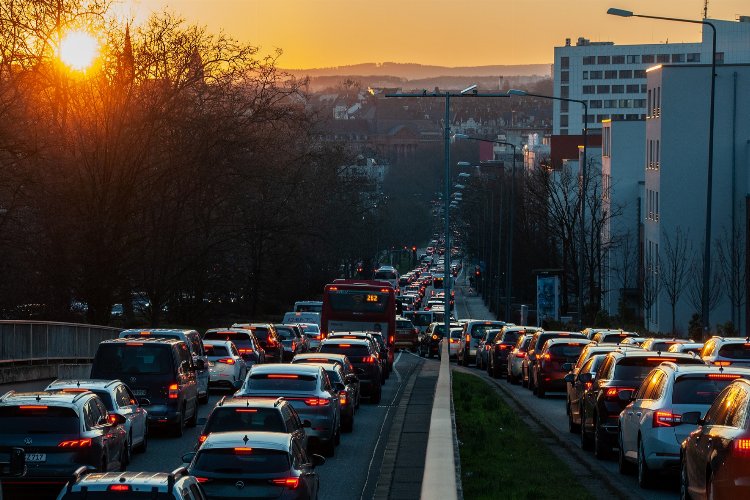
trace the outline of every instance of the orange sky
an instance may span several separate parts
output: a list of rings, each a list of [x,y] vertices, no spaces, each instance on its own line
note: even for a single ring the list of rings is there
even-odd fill
[[[567,36],[574,40],[581,35],[595,41],[608,40],[619,44],[699,41],[700,27],[683,24],[632,18],[626,19],[605,15],[607,7],[619,7],[646,14],[697,19],[702,16],[703,0],[365,0],[121,0],[120,9],[133,15],[137,22],[149,13],[168,7],[192,22],[205,25],[212,31],[222,30],[239,39],[260,46],[263,53],[270,53],[277,47],[284,50],[279,66],[289,68],[308,68],[372,62],[404,62],[449,66],[465,66],[503,64],[548,63],[552,61],[554,46],[563,44]],[[734,21],[736,14],[750,15],[750,3],[746,0],[709,0],[709,17]]]

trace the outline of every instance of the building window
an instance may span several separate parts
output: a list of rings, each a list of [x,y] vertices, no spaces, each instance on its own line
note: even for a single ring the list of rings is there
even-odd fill
[[[588,80],[589,78],[589,71],[583,71],[582,74],[582,79],[584,80]]]
[[[658,170],[660,166],[660,141],[661,140],[657,139],[655,145],[655,159],[654,168]]]
[[[641,56],[639,55],[628,55],[627,58],[627,63],[630,64],[639,64],[641,61]]]
[[[642,59],[642,63],[653,63],[654,61],[654,55],[642,55],[641,58]]]
[[[561,71],[560,74],[560,82],[563,83],[569,83],[569,72],[567,71]]]
[[[594,56],[585,56],[582,61],[583,65],[592,65],[596,64],[596,57]]]
[[[562,129],[561,127],[560,131],[560,135],[568,135],[569,133],[567,127],[566,129]]]
[[[669,63],[670,59],[670,54],[657,54],[656,58],[656,62],[659,63]]]
[[[723,64],[724,62],[724,52],[716,52],[715,57],[717,65],[718,64]]]
[[[569,96],[569,86],[566,86],[564,85],[560,87],[560,97],[568,98]]]
[[[608,120],[610,119],[610,115],[608,114],[601,114],[597,115],[597,121],[600,122],[605,121],[603,120]]]
[[[610,56],[598,56],[597,60],[597,64],[610,64]]]
[[[594,109],[598,109],[602,108],[602,100],[590,100],[589,103],[589,107]]]
[[[652,91],[650,88],[647,93],[647,115],[649,118],[652,114]]]
[[[624,93],[624,85],[612,85],[611,89],[613,94],[619,94]]]
[[[623,109],[632,108],[633,99],[620,99],[618,102],[618,107]]]
[[[641,93],[645,93],[647,89],[647,84],[641,84],[640,91]]]
[[[619,78],[622,79],[629,79],[633,77],[633,73],[632,70],[620,70],[619,73]]]
[[[660,107],[660,87],[656,87],[655,89],[654,108],[654,116],[660,116],[661,112]]]
[[[617,100],[604,100],[603,104],[605,108],[616,108],[617,106]]]
[[[594,94],[595,92],[595,86],[593,85],[584,85],[582,90],[583,94]]]
[[[645,108],[646,106],[646,99],[635,99],[634,98],[633,103],[634,108]]]
[[[639,88],[641,87],[637,84],[628,84],[626,87],[626,92],[629,93],[639,93]]]
[[[569,102],[567,101],[560,101],[560,112],[568,112],[569,110]]]
[[[561,69],[568,69],[569,67],[569,57],[567,56],[562,56],[560,59],[560,65]]]
[[[582,123],[585,122],[589,124],[594,123],[595,123],[596,119],[595,115],[581,115],[581,119]]]
[[[569,123],[569,118],[567,114],[561,114],[560,117],[560,126],[563,127],[568,127]]]
[[[602,79],[602,71],[595,71],[591,70],[589,75],[591,80],[598,80]]]
[[[642,70],[634,70],[633,73],[633,77],[636,78],[646,78],[646,71],[641,69]]]
[[[700,53],[689,53],[686,55],[686,59],[688,63],[699,63],[700,61]]]
[[[648,142],[647,159],[647,163],[646,168],[648,169],[652,169],[653,167],[653,140],[649,138]]]
[[[641,119],[641,115],[639,114],[627,114],[625,119],[629,121],[636,121]]]
[[[614,121],[620,121],[625,119],[625,115],[623,114],[612,114],[611,116],[611,120]]]
[[[612,64],[624,64],[625,62],[625,56],[623,55],[617,55],[612,57]]]
[[[610,93],[610,85],[597,85],[596,88],[596,93],[599,94],[605,94]]]
[[[685,61],[685,54],[672,54],[671,58],[671,62],[674,63],[684,63]]]
[[[617,79],[617,70],[608,70],[604,71],[604,78],[607,79]]]

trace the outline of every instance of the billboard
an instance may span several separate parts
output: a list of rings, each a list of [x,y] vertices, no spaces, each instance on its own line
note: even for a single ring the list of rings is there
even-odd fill
[[[541,326],[543,320],[552,320],[559,321],[560,303],[560,283],[559,276],[541,275],[537,275],[537,326]]]

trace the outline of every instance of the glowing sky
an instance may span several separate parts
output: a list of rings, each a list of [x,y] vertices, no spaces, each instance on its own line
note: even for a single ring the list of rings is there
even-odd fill
[[[120,0],[120,9],[135,18],[136,23],[150,13],[167,7],[193,23],[205,25],[212,31],[223,31],[239,39],[261,47],[263,53],[270,53],[280,47],[284,52],[279,65],[288,68],[312,68],[371,62],[407,62],[447,66],[547,63],[553,60],[553,46],[564,44],[565,37],[576,39],[581,36],[597,41],[607,40],[620,44],[700,41],[700,26],[634,18],[626,19],[605,15],[607,7],[618,7],[644,14],[695,19],[702,18],[703,0],[317,0]],[[709,0],[709,18],[734,20],[736,14],[750,15],[750,3],[746,0]]]

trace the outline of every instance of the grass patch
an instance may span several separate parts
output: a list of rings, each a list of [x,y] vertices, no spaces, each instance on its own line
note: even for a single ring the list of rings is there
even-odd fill
[[[453,372],[453,396],[460,453],[463,494],[465,499],[592,499],[593,497],[572,474],[566,464],[556,457],[496,393],[484,381],[472,375]]]

